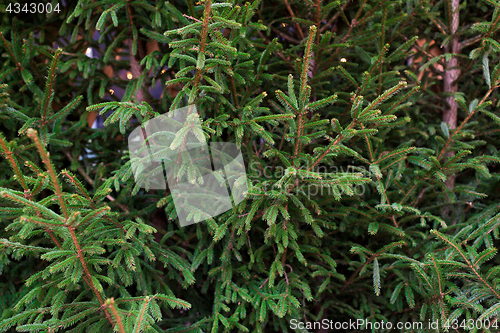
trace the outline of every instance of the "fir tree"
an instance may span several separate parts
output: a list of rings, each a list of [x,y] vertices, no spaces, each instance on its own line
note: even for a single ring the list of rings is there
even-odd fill
[[[287,0],[239,2],[234,0],[170,1],[52,1],[52,13],[31,14],[12,4],[0,4],[2,15],[0,29],[0,120],[0,332],[240,332],[294,331],[290,323],[327,320],[337,323],[360,319],[371,323],[423,322],[414,332],[448,331],[498,331],[500,306],[497,274],[500,268],[496,255],[500,220],[498,161],[498,116],[500,2],[487,0],[477,4],[448,1],[365,1]],[[126,138],[134,128],[155,117],[187,105],[196,105],[207,141],[233,141],[240,147],[247,165],[249,195],[241,204],[221,215],[187,227],[180,227],[170,191],[142,189],[135,183]],[[197,174],[180,169],[174,176],[179,179]],[[431,41],[444,51],[439,55],[430,54]],[[439,328],[426,327],[429,322],[439,322]]]

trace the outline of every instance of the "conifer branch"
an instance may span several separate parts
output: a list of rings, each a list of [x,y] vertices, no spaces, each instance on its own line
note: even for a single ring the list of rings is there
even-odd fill
[[[0,39],[5,48],[8,52],[11,57],[14,61],[17,69],[20,70],[24,69],[23,68],[12,49],[11,44],[7,41],[3,35],[3,32],[0,32]]]
[[[37,134],[37,130],[29,129],[27,132],[28,137],[30,137],[34,142],[41,157],[43,162],[46,166],[48,171],[51,178],[52,183],[55,189],[57,198],[58,198],[61,209],[66,220],[68,219],[68,214],[61,187],[58,179],[50,159],[49,154],[45,149],[41,143]]]
[[[399,242],[394,242],[387,245],[382,248],[376,252],[371,254],[362,265],[359,265],[358,269],[353,273],[349,279],[342,287],[339,291],[339,293],[343,291],[349,285],[353,283],[359,273],[365,266],[369,264],[374,260],[381,255],[385,254],[384,253],[392,248],[399,247],[405,244],[405,241],[397,241]]]
[[[361,15],[366,4],[367,0],[363,0],[363,2],[360,6],[355,16],[352,20],[349,26],[348,30],[341,40],[340,44],[344,44],[351,35],[352,30],[362,22],[360,21],[358,22],[359,18]],[[372,13],[376,10],[378,9],[378,7],[382,5],[382,2],[379,2],[372,10],[365,15],[365,19],[371,17]],[[327,61],[330,61],[335,58],[342,49],[343,48],[337,48],[328,59]],[[343,8],[340,9],[343,11]]]
[[[277,29],[273,29],[273,32],[277,34],[287,40],[295,44],[300,44],[300,41],[285,33]]]
[[[337,138],[333,143],[329,144],[328,148],[318,157],[314,160],[313,164],[306,170],[310,171],[311,170],[320,163],[327,154],[345,137],[340,133],[339,133]],[[347,129],[349,130],[353,128],[354,127],[356,122],[354,120]]]
[[[296,17],[288,1],[289,0],[284,0],[285,5],[291,17],[292,17],[292,22],[295,17]],[[295,23],[295,28],[301,40],[304,39],[304,35],[302,30],[299,24],[297,23]]]
[[[479,103],[467,116],[462,122],[449,137],[443,146],[438,155],[437,158],[439,160],[441,159],[456,135],[456,134],[460,132],[463,127],[472,117],[476,111],[477,110],[483,105],[490,95],[497,86],[492,86],[488,91],[481,101]]]
[[[397,1],[337,1],[305,0],[252,1],[240,6],[233,1],[166,2],[159,6],[152,0],[134,3],[81,1],[81,6],[53,14],[52,27],[34,26],[20,15],[6,15],[1,31],[8,31],[9,41],[0,36],[5,64],[0,77],[0,125],[0,174],[5,175],[0,188],[0,222],[7,230],[0,242],[1,294],[9,307],[0,319],[0,331],[33,331],[48,330],[138,332],[150,329],[248,331],[286,326],[286,318],[304,314],[304,322],[326,318],[335,321],[358,317],[364,310],[392,321],[423,317],[437,319],[493,319],[500,306],[494,279],[500,269],[493,260],[500,221],[500,205],[494,202],[495,183],[490,180],[500,159],[494,152],[498,116],[488,109],[497,102],[493,91],[481,102],[488,89],[500,85],[500,65],[497,58],[500,11],[491,0],[479,9],[459,1],[461,15],[455,34],[453,0],[436,7],[418,0],[405,5]],[[228,191],[230,197],[247,181],[247,198],[225,212],[186,233],[174,222],[180,210],[207,203],[208,208],[221,209],[204,200],[211,193],[199,191],[182,203],[170,192],[142,190],[135,171],[143,169],[147,179],[159,170],[125,161],[128,128],[144,122],[186,104],[203,115],[202,130],[195,133],[217,142],[236,142],[246,165],[245,173],[213,172],[218,181],[235,181]],[[440,127],[445,136],[434,137],[446,107],[438,85],[428,86],[446,75],[436,65],[446,66],[451,57],[464,60],[457,81],[471,81],[464,91],[454,93],[458,107],[466,112],[461,129]],[[90,104],[86,109],[106,117],[103,130],[87,132],[78,104],[86,91]],[[208,302],[194,302],[193,313],[211,313],[210,319],[185,313],[173,322],[162,318],[169,308],[190,309],[190,304],[173,296],[184,289],[187,299],[207,298]],[[478,30],[458,44],[459,51],[436,56],[414,40],[451,47],[457,36],[467,30]],[[168,179],[191,179],[206,169],[180,164],[165,171]],[[458,226],[447,227],[438,215],[452,206]],[[151,82],[167,84],[167,91],[152,90],[153,99],[141,105]],[[8,281],[20,281],[18,259],[31,268],[25,286]],[[447,191],[443,181],[460,171],[461,185]],[[423,67],[430,74],[422,79],[414,73],[420,56],[429,59]],[[430,228],[441,225],[449,244],[429,235]],[[399,70],[413,57],[415,63],[404,72],[412,86],[403,90],[405,76]],[[76,159],[84,148],[98,153],[88,159]],[[484,54],[482,68],[487,88],[478,76],[482,65],[473,60]],[[183,136],[174,143],[180,152],[189,144]],[[198,206],[187,219],[207,216]],[[53,49],[61,37],[65,40],[64,51]],[[487,114],[495,123],[483,117],[472,120],[474,112]],[[30,141],[15,139],[29,129]],[[404,237],[409,248],[395,249]],[[430,19],[431,31],[419,29]],[[109,97],[109,87],[113,102],[92,101]],[[99,41],[94,40],[94,25],[99,31]],[[119,130],[122,140],[110,140]],[[420,37],[406,38],[418,29]],[[458,198],[450,203],[446,196],[452,194]],[[267,91],[274,91],[276,96],[265,98]],[[453,158],[443,159],[459,147]],[[307,301],[322,305],[311,309]],[[338,295],[332,304],[327,295]],[[64,81],[65,90],[55,90]],[[194,281],[203,282],[185,290]],[[464,54],[467,45],[474,51]]]
[[[258,31],[258,36],[265,40],[268,45],[268,46],[272,44],[275,41],[273,40],[270,41],[261,31]],[[288,58],[280,52],[279,51],[275,51],[275,52],[283,61],[287,62],[291,59],[288,57]]]
[[[144,299],[144,304],[141,311],[140,312],[140,316],[139,314],[138,320],[135,327],[136,327],[136,329],[134,333],[139,333],[141,330],[142,325],[141,327],[142,322],[144,319],[144,315],[148,305],[149,301],[149,297],[146,297],[145,301]]]
[[[67,225],[66,227],[70,233],[73,242],[75,246],[77,252],[77,256],[84,270],[86,277],[86,282],[92,290],[96,296],[104,312],[106,317],[110,323],[110,324],[114,326],[114,322],[112,319],[110,314],[106,308],[106,305],[100,293],[96,288],[92,280],[92,277],[89,270],[83,257],[83,253],[82,252],[73,227]]]
[[[305,53],[303,61],[303,66],[301,72],[300,89],[300,93],[299,97],[302,102],[302,105],[305,105],[305,100],[307,85],[307,78],[309,71],[310,60],[314,38],[316,34],[317,30],[317,26],[311,26],[309,30],[309,35],[308,40],[306,46]]]
[[[317,29],[320,29],[321,15],[321,4],[322,0],[316,0],[315,6],[316,8],[316,25],[315,25]],[[316,45],[319,45],[320,40],[320,36],[321,30],[318,30],[320,31],[316,33]],[[318,66],[318,64],[319,63],[315,62],[315,66]],[[318,56],[317,60],[321,59]]]
[[[201,34],[201,37],[199,53],[204,55],[207,43],[208,34],[208,30],[210,15],[212,0],[206,0],[205,7],[203,17],[203,22]],[[189,104],[194,104],[195,98],[201,78],[204,69],[198,68],[196,70],[194,83],[193,84],[191,95],[189,97]]]
[[[312,52],[313,43],[317,30],[317,26],[311,26],[309,30],[309,37],[306,46],[305,53],[303,61],[303,65],[301,73],[300,87],[299,98],[299,112],[297,121],[298,123],[298,127],[296,136],[295,141],[295,145],[294,158],[297,157],[301,149],[301,145],[300,138],[302,135],[303,128],[306,117],[304,116],[304,112],[306,108],[306,99],[308,95],[307,91],[311,89],[307,84],[307,77],[309,73],[310,60]]]
[[[333,15],[330,19],[324,26],[320,28],[320,33],[323,33],[328,27],[332,26],[335,21],[337,20],[340,15],[340,11],[339,11]],[[349,3],[347,2],[346,2],[339,8],[343,11],[347,5]]]
[[[57,238],[56,238],[54,233],[50,229],[46,228],[45,230],[47,231],[52,240],[56,245],[59,249],[62,249],[62,247],[60,243]]]
[[[85,197],[92,202],[92,206],[95,210],[95,201],[89,197],[85,189],[81,188],[81,185],[77,182],[75,180],[70,174],[63,169],[62,174],[64,175],[69,179],[70,179]],[[82,176],[90,185],[95,186],[94,182],[85,171],[80,164],[77,168],[78,171]],[[116,199],[112,196],[108,194],[106,197],[109,200],[113,202],[122,210],[126,213],[131,213],[127,206],[115,201]],[[64,151],[65,154],[72,163],[73,159],[70,154],[66,151]],[[114,221],[110,220],[117,226],[121,227],[121,225],[117,225]]]
[[[437,276],[438,283],[439,289],[440,300],[443,296],[443,292],[441,282],[441,276],[439,274],[439,269],[438,267],[435,259],[434,256],[431,255],[430,257],[431,257],[433,263]]]
[[[340,294],[346,287],[347,287],[353,283],[356,277],[363,268],[369,264],[376,258],[375,254],[371,256],[363,263],[363,264],[359,266],[357,270],[356,270],[342,287],[339,291]]]

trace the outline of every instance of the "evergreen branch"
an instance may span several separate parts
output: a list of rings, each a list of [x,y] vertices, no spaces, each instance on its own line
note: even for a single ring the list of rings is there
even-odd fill
[[[336,146],[344,137],[342,134],[343,133],[340,133],[335,141],[329,145],[327,149],[318,157],[317,157],[313,163],[307,170],[311,170],[312,169],[321,162],[326,155],[331,152],[332,148]],[[353,128],[355,124],[354,120],[349,127],[346,129],[349,130]]]
[[[414,87],[407,93],[396,103],[386,112],[384,112],[384,115],[388,115],[391,114],[394,109],[411,96],[411,95],[420,90],[420,88],[421,87],[417,86],[415,87]]]
[[[87,191],[83,186],[80,181],[70,174],[68,170],[64,170],[60,173],[68,178],[75,188],[79,190],[80,194],[84,196],[87,200],[92,201],[92,199],[89,195]],[[70,159],[71,163],[73,160],[69,154],[70,153],[65,152]]]
[[[144,301],[144,305],[137,320],[134,331],[135,333],[139,333],[141,331],[142,327],[142,322],[144,318],[144,314],[146,310],[150,299],[148,298],[150,297],[146,297]]]
[[[67,104],[66,106],[51,117],[49,118],[47,122],[52,122],[62,118],[80,104],[80,103],[83,98],[83,96],[79,95],[81,96],[78,96]]]
[[[490,78],[491,86],[500,86],[498,28],[500,5],[491,0],[479,9],[459,2],[462,15],[458,29],[449,32],[459,11],[445,6],[460,0],[444,0],[445,7],[410,1],[406,13],[391,15],[401,4],[395,0],[353,2],[312,0],[251,1],[240,6],[235,1],[191,0],[186,3],[171,1],[159,5],[152,0],[118,5],[82,0],[83,5],[59,14],[52,28],[34,26],[19,15],[7,15],[0,30],[11,39],[0,39],[5,65],[0,74],[0,99],[0,176],[0,219],[11,239],[31,245],[0,241],[0,290],[0,308],[6,308],[0,321],[0,331],[157,332],[220,331],[285,330],[286,318],[314,312],[314,320],[356,318],[367,312],[393,321],[402,318],[463,319],[497,317],[500,301],[460,257],[464,255],[480,276],[500,295],[495,284],[500,268],[493,260],[500,222],[500,204],[490,204],[494,201],[496,163],[495,140],[499,133],[493,127],[500,119],[489,108],[495,104],[494,91],[479,105],[488,88],[478,73]],[[202,201],[178,203],[174,193],[144,189],[131,176],[137,170],[120,159],[128,127],[173,110],[185,103],[203,113],[203,131],[195,131],[196,137],[210,136],[214,141],[236,141],[250,172],[226,176],[236,190],[247,181],[247,199],[217,217],[206,219],[208,229],[190,225],[188,234],[164,219],[180,219],[179,209],[192,209],[194,219],[209,217],[198,204],[217,210],[221,208]],[[448,104],[431,86],[446,80],[439,66],[452,68],[450,58],[464,59],[458,80],[472,78],[471,85],[457,86],[464,92],[448,93],[466,113],[485,113],[487,117],[470,118],[458,132],[454,126],[440,128],[448,135],[435,137],[437,117],[423,111]],[[196,299],[201,294],[216,292],[206,303],[193,304],[194,317],[165,318],[161,316],[192,305],[172,295],[195,281],[203,282],[187,290],[185,299]],[[69,114],[79,110],[82,91],[87,90],[90,110],[106,119],[103,131],[83,131],[85,114]],[[149,89],[149,82],[167,84],[160,98],[143,105],[125,102],[162,92]],[[412,86],[390,94],[392,89],[405,78],[399,71],[408,55],[415,61],[406,72]],[[51,68],[55,53],[53,27],[60,32],[68,52],[60,52],[57,69]],[[180,164],[166,173],[191,179],[203,170]],[[440,46],[449,47],[471,29],[474,37],[458,43],[460,51],[447,50],[442,57],[433,55]],[[441,224],[448,234],[442,234],[463,253],[428,233],[432,226]],[[447,190],[443,181],[459,172],[464,185]],[[410,33],[427,20],[442,35],[422,30],[419,38]],[[26,287],[16,283],[22,265],[30,268]],[[38,130],[36,141],[15,137],[31,128]],[[311,312],[306,302],[312,299],[312,289],[321,307]],[[402,242],[388,244],[401,238],[410,242],[410,249],[393,249]],[[92,103],[98,89],[98,97],[117,100],[109,103]],[[183,136],[174,143],[181,150],[189,143]],[[461,222],[458,226],[445,227],[446,218]],[[336,273],[336,265],[344,265],[349,274]],[[265,98],[264,91],[278,92],[272,100]],[[102,38],[93,41],[96,22]],[[86,158],[77,157],[88,148],[94,153]],[[468,57],[463,52],[468,44],[475,48]],[[337,93],[339,97],[335,107],[327,107]],[[85,49],[89,47],[99,56],[87,56]],[[463,150],[470,150],[474,158],[467,160]],[[60,92],[54,84],[68,82]],[[421,74],[412,73],[427,61]],[[160,169],[141,165],[153,174]],[[210,319],[201,318],[206,311],[213,312]],[[45,79],[38,69],[48,67]],[[198,191],[192,199],[209,195]],[[483,57],[483,67],[472,60]],[[332,292],[340,297],[325,301]],[[47,231],[58,248],[48,242]],[[396,46],[390,55],[386,45]],[[217,182],[225,176],[216,171]],[[446,20],[438,17],[447,9]],[[44,127],[40,117],[45,107]]]
[[[392,157],[401,155],[406,153],[407,154],[416,149],[415,147],[408,147],[410,148],[405,148],[399,149],[382,157],[377,160],[376,163],[379,164],[383,161],[389,158],[393,158]]]
[[[233,96],[234,104],[235,102],[235,106],[238,110],[239,106],[237,95],[236,88],[233,75],[232,77],[231,75],[230,77],[231,91]]]
[[[273,29],[272,31],[283,38],[295,44],[300,44],[300,41],[281,31],[277,29]]]
[[[496,30],[497,25],[500,20],[500,15],[497,14],[495,20],[495,21],[490,24],[490,28],[486,36],[486,38],[489,38]]]
[[[13,59],[18,70],[22,70],[23,68],[12,49],[12,44],[7,41],[3,35],[3,32],[0,32],[0,40],[3,44],[6,50],[7,50],[11,57]]]
[[[85,273],[86,277],[86,282],[92,290],[96,296],[104,312],[106,317],[111,325],[115,324],[110,314],[106,308],[106,305],[101,295],[95,286],[92,280],[92,277],[89,271],[85,261],[78,241],[76,235],[72,226],[66,226],[66,227],[70,233],[73,242],[75,246],[77,252],[77,256],[81,263]]]
[[[368,76],[371,76],[373,72],[379,65],[380,64],[384,62],[384,56],[388,49],[389,49],[389,45],[387,44],[385,45],[384,45],[381,51],[379,56],[375,62],[369,67],[371,67],[369,72]],[[383,29],[382,30],[383,32]]]
[[[437,157],[439,161],[443,156],[453,139],[461,130],[467,122],[471,119],[474,114],[486,101],[489,96],[497,86],[492,86],[487,92],[486,94],[476,107],[471,111],[454,132],[450,135],[442,148],[439,153]]]
[[[36,130],[30,129],[28,131],[28,135],[34,142],[44,163],[47,167],[54,187],[56,191],[56,196],[57,196],[66,221],[69,218],[59,181],[56,175],[48,154],[40,142]],[[113,321],[105,306],[103,299],[92,281],[92,278],[85,261],[73,227],[66,225],[66,227],[70,233],[72,239],[77,251],[77,255],[82,265],[86,275],[86,281],[89,286],[97,297],[102,307],[109,322],[114,325]]]
[[[374,160],[373,153],[373,149],[371,145],[371,143],[369,139],[367,134],[364,134],[365,139],[366,143],[369,152],[370,158],[370,160],[373,164]],[[366,129],[365,128],[363,124],[361,124],[361,128],[364,129]]]
[[[398,163],[398,162],[403,160],[407,158],[408,156],[405,155],[401,157],[396,160],[393,161],[395,162],[392,162],[386,165],[385,167],[379,169],[381,170],[379,171],[383,171],[387,169],[392,165]],[[402,202],[399,203],[402,204]]]
[[[291,100],[289,96],[285,95],[281,90],[277,90],[275,93],[282,104],[288,109],[296,113],[300,116],[299,111],[296,104]]]
[[[30,197],[31,195],[29,193],[30,191],[27,185],[23,175],[16,160],[13,156],[12,157],[13,153],[7,146],[6,141],[1,132],[0,135],[0,145],[1,151],[5,156],[5,157],[9,162],[16,175],[17,179],[21,185],[24,191],[26,196]]]
[[[370,255],[363,264],[359,266],[357,270],[353,273],[351,277],[344,285],[339,292],[343,291],[346,287],[354,282],[356,275],[363,270],[363,268],[377,258],[383,258],[388,253],[384,253],[394,248],[403,246],[407,243],[404,241],[397,241],[386,245],[376,252],[372,253],[368,250],[360,246],[356,246],[350,249],[350,253],[365,253]]]
[[[479,273],[475,268],[473,264],[469,261],[465,255],[458,247],[458,246],[442,234],[439,232],[435,230],[431,230],[431,233],[433,233],[439,238],[443,241],[447,243],[457,251],[463,259],[467,265],[473,272],[482,283],[500,300],[500,296],[494,288],[481,277]]]
[[[54,83],[56,75],[57,65],[62,49],[58,48],[55,53],[51,64],[49,68],[49,75],[47,80],[45,93],[43,98],[43,102],[41,110],[41,117],[42,125],[45,125],[47,122],[47,113],[50,107],[50,105],[53,99],[54,91]]]
[[[316,0],[315,6],[316,8],[316,23],[315,25],[317,29],[320,29],[320,24],[322,16],[321,15],[321,4],[322,0]],[[318,65],[319,60],[321,57],[321,50],[318,54],[316,58],[315,64],[314,73],[315,74],[319,64]],[[318,45],[319,47],[320,41],[320,37],[321,29],[320,32],[316,34],[316,45]]]
[[[102,216],[102,215],[107,213],[110,209],[111,208],[107,206],[99,209],[99,210],[94,206],[92,207],[97,210],[87,215],[80,223],[80,224],[84,224],[91,220],[93,218],[97,216]]]
[[[36,130],[29,128],[27,134],[34,142],[38,150],[43,162],[46,166],[50,174],[52,183],[56,191],[56,195],[59,201],[59,203],[65,219],[68,219],[68,214],[65,202],[64,201],[62,190],[58,179],[50,159],[49,154],[42,145],[37,134]]]
[[[359,266],[357,270],[352,274],[348,281],[346,281],[346,282],[339,291],[339,293],[343,291],[348,286],[353,283],[356,277],[363,268],[370,263],[376,258],[375,254],[374,254],[368,258],[363,264]]]
[[[436,261],[433,255],[430,255],[430,256],[432,260],[433,264],[437,277],[439,289],[439,296],[440,294],[439,303],[440,303],[443,310],[442,318],[446,318],[446,315],[442,306],[442,299],[444,295],[443,292],[441,282],[441,278],[439,274],[439,269],[437,265]]]
[[[211,6],[212,0],[206,0],[205,7],[203,17],[203,22],[201,36],[199,55],[200,54],[204,55],[207,44],[208,30],[210,16]],[[197,66],[195,78],[189,99],[188,103],[193,104],[195,99],[195,95],[197,92],[200,81],[202,76],[203,70]]]
[[[115,307],[114,297],[110,299],[106,300],[106,306],[110,308],[116,320],[119,327],[120,333],[126,333],[120,316],[118,312]]]
[[[333,22],[335,22],[341,14],[340,13],[344,11],[346,6],[347,6],[348,2],[347,2],[340,6],[340,10],[336,12],[324,26],[320,29],[320,33],[323,33],[327,28],[332,26]]]
[[[302,130],[304,114],[300,113],[297,120],[298,124],[298,127],[295,138],[295,145],[293,158],[295,158],[299,155],[300,138],[302,134]]]
[[[489,220],[485,223],[481,225],[478,229],[469,235],[464,242],[464,243],[468,241],[474,237],[477,237],[476,242],[483,239],[493,232],[498,226],[500,222],[500,214],[497,214],[497,215]],[[479,235],[481,231],[482,231],[482,235]],[[484,229],[488,229],[487,231]]]
[[[33,208],[34,210],[39,209],[39,211],[43,212],[49,216],[56,220],[64,221],[64,219],[56,213],[50,209],[36,202],[31,201],[23,196],[20,196],[21,192],[11,190],[0,187],[0,196],[8,198],[13,201],[20,203]]]
[[[367,0],[363,0],[355,16],[352,20],[350,24],[348,23],[347,23],[349,26],[348,30],[341,40],[340,44],[344,44],[351,35],[351,33],[355,26],[356,26],[362,21],[358,21],[363,11],[366,7]],[[343,49],[339,47],[332,54],[327,60],[327,62],[329,62],[336,57],[338,53]],[[378,7],[382,5],[382,2],[379,2],[376,7],[375,5],[372,10],[365,15],[365,17],[371,17],[374,11],[375,11],[379,8]],[[341,6],[341,12],[343,15],[343,9]]]
[[[92,208],[96,209],[95,202],[93,199],[89,197],[86,190],[77,179],[72,176],[65,169],[61,173],[67,177],[79,189],[80,193],[83,193],[86,198],[91,201]],[[95,186],[94,182],[87,174],[80,164],[77,169],[78,171],[87,182],[94,187]],[[128,207],[118,202],[115,202],[115,198],[108,194],[106,198],[113,202],[122,210],[126,213],[130,213]],[[124,227],[120,224],[119,224],[105,216],[105,218],[120,228]],[[72,163],[73,159],[70,154],[66,151],[64,151],[65,154]]]
[[[339,65],[338,67],[337,67],[342,75],[346,78],[347,78],[359,91],[360,87],[356,81],[343,67]]]
[[[254,80],[253,80],[252,84],[245,94],[241,100],[242,101],[244,101],[254,92],[253,89],[254,88],[256,83],[260,77],[262,73],[265,63],[269,57],[272,52],[277,46],[278,45],[277,38],[275,38],[271,41],[270,41],[264,52],[261,55],[257,69],[257,73]],[[258,34],[261,34],[260,30]],[[284,58],[284,55],[280,57]],[[280,54],[279,52],[276,53]]]
[[[33,223],[38,224],[49,227],[58,227],[65,226],[65,223],[63,222],[56,222],[39,218],[23,216],[23,217],[19,218],[22,220],[20,221],[25,221]]]
[[[362,111],[360,115],[358,115],[359,119],[365,115],[376,106],[392,96],[394,94],[400,90],[401,88],[406,87],[407,83],[405,81],[401,81],[395,86],[391,88],[386,91],[381,95],[380,95],[368,106]]]

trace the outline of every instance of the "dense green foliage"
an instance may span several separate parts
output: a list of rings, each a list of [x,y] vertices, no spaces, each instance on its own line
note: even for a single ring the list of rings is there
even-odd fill
[[[500,225],[500,178],[497,172],[499,132],[500,38],[500,2],[463,3],[455,10],[458,1],[332,1],[328,0],[218,1],[100,1],[83,0],[61,2],[59,14],[7,13],[8,4],[0,4],[0,52],[1,56],[0,91],[0,332],[173,332],[292,331],[291,322],[366,320],[372,322],[423,322],[424,327],[413,332],[440,331],[467,318],[494,321],[500,314],[499,260],[495,257]],[[134,182],[127,147],[127,134],[146,120],[190,104],[196,104],[207,140],[237,142],[247,164],[249,194],[244,202],[220,216],[186,227],[179,227],[170,191],[140,189]],[[103,128],[90,128],[97,111],[105,119]],[[458,106],[457,121],[446,118],[453,103]],[[431,52],[431,41],[446,50],[437,56]],[[159,98],[152,92],[159,84],[163,92]],[[438,320],[438,331],[424,325]],[[450,73],[459,74],[454,85]]]

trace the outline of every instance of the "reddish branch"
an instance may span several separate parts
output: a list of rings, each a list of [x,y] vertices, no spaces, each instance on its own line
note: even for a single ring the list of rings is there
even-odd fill
[[[26,183],[23,175],[18,165],[16,160],[14,159],[13,154],[7,146],[4,138],[0,134],[0,145],[2,148],[7,159],[11,165],[16,175],[17,179],[21,185],[24,191],[25,196],[28,200],[33,201],[33,197],[31,192]],[[61,248],[61,244],[57,239],[54,234],[49,228],[45,228],[45,230],[49,235],[60,250]],[[41,213],[38,209],[34,209],[38,217],[41,217]]]
[[[114,305],[115,303],[113,298],[106,300],[106,305],[110,308],[113,314],[116,319],[120,332],[120,333],[124,333],[126,332],[125,330],[120,316]]]

